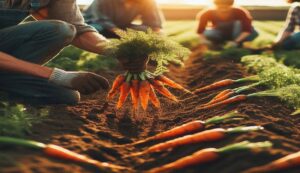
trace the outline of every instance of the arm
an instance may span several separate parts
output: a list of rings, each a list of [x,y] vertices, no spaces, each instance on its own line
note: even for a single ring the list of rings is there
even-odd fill
[[[0,71],[17,73],[30,75],[47,79],[49,79],[49,78],[52,73],[53,69],[52,69],[48,67],[42,66],[24,61],[21,60],[14,57],[3,52],[0,52]]]
[[[295,22],[295,17],[294,15],[298,13],[298,8],[294,7],[291,7],[288,13],[285,26],[283,30],[278,34],[274,42],[274,46],[278,45],[280,44],[290,36],[293,32],[295,28],[296,20]]]
[[[72,43],[75,46],[81,49],[91,52],[99,54],[102,54],[104,49],[105,44],[108,40],[104,37],[96,32],[86,32],[81,34],[76,37],[75,38]]]
[[[197,30],[197,32],[199,36],[201,43],[208,44],[211,42],[208,40],[207,39],[204,34],[203,34],[205,30],[209,19],[208,14],[210,12],[206,11],[202,11],[204,12],[200,12],[197,16],[197,19],[199,19],[199,24]]]
[[[155,1],[153,0],[144,0],[144,2],[139,2],[142,3],[140,8],[140,12],[142,19],[143,25],[145,25],[151,28],[154,32],[161,33],[162,33],[162,24],[163,18],[162,14],[158,8],[158,7]]]
[[[252,17],[250,13],[245,9],[241,8],[237,8],[233,10],[235,10],[235,14],[240,21],[241,23],[242,31],[238,37],[236,38],[235,38],[234,42],[238,45],[239,45],[251,34],[252,30]]]

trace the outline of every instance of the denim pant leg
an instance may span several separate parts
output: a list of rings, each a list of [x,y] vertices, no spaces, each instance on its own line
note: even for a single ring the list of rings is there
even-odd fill
[[[66,23],[58,21],[39,21],[37,22],[30,22],[7,28],[0,30],[0,51],[7,53],[23,60],[38,64],[42,64],[48,61],[73,40],[75,33],[74,27]],[[73,104],[79,101],[79,92],[63,88],[50,83],[45,79],[21,74],[17,74],[5,72],[0,72],[0,91],[7,93],[10,99],[17,99],[26,100],[27,103],[46,104]]]
[[[300,32],[296,33],[293,34],[289,37],[283,42],[282,47],[287,50],[298,49],[300,48]]]
[[[208,29],[204,31],[203,35],[209,40],[213,42],[221,42],[225,41],[223,37],[222,38],[222,34],[221,31],[220,31],[216,29]]]
[[[235,39],[241,34],[242,30],[241,22],[240,21],[236,21],[234,24],[233,33],[233,39]],[[251,41],[255,39],[257,36],[258,38],[259,33],[256,31],[254,27],[252,27],[252,30],[249,36],[244,40],[242,41]]]

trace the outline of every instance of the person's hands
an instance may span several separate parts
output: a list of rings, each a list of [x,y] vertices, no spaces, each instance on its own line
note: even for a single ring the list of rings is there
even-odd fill
[[[60,69],[54,68],[54,69],[48,81],[57,85],[75,90],[78,90],[80,93],[85,94],[91,94],[97,91],[101,88],[104,89],[108,89],[109,87],[109,83],[107,79],[101,76],[94,73],[82,71],[77,72],[75,71],[68,72]]]
[[[233,41],[228,41],[225,45],[224,47],[227,48],[235,48],[239,46],[239,44],[237,42]]]

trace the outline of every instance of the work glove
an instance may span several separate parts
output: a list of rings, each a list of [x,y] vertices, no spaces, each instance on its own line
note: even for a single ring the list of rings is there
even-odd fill
[[[71,89],[76,90],[83,94],[91,94],[97,91],[102,88],[103,89],[108,89],[109,87],[109,83],[107,79],[101,76],[94,73],[81,71],[78,72],[74,71],[69,72],[56,68],[55,67],[49,79],[49,82],[53,83],[60,86]]]

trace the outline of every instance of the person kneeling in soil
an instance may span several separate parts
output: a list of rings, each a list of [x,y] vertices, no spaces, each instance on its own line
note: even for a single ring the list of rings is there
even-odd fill
[[[200,37],[200,41],[205,44],[211,45],[212,43],[216,44],[221,43],[228,41],[226,47],[236,47],[241,46],[243,42],[248,41],[252,41],[258,36],[258,32],[253,28],[252,24],[252,18],[250,14],[247,10],[240,7],[233,7],[234,0],[214,0],[214,7],[201,11],[198,15],[199,21],[200,19],[199,25],[197,31]],[[212,22],[212,29],[206,29],[208,22]]]
[[[94,0],[92,4],[85,10],[84,15],[87,23],[93,26],[102,34],[106,37],[111,38],[118,37],[115,31],[121,30],[125,30],[128,28],[141,31],[146,31],[149,27],[155,32],[162,34],[162,16],[158,9],[157,5],[154,0]],[[137,17],[141,17],[142,23],[141,25],[134,24],[132,23]]]
[[[64,47],[71,44],[85,50],[100,54],[103,50],[103,46],[96,46],[106,42],[106,38],[99,34],[93,27],[86,25],[75,0],[24,0],[20,1],[10,0],[0,2],[0,92],[7,94],[9,99],[26,101],[26,103],[41,104],[75,104],[80,100],[80,96],[79,92],[83,94],[90,94],[100,89],[109,89],[109,82],[103,77],[93,73],[87,72],[69,72],[56,68],[52,69],[43,65],[57,54]],[[41,20],[18,24],[23,20],[30,15],[31,13],[35,18]]]
[[[277,49],[275,48],[280,48],[288,50],[296,49],[300,48],[300,32],[294,32],[296,26],[300,26],[300,3],[299,5],[300,0],[287,0],[288,3],[293,3],[290,9],[289,10],[286,20],[286,23],[284,29],[278,35],[275,41],[272,46],[272,48]]]

